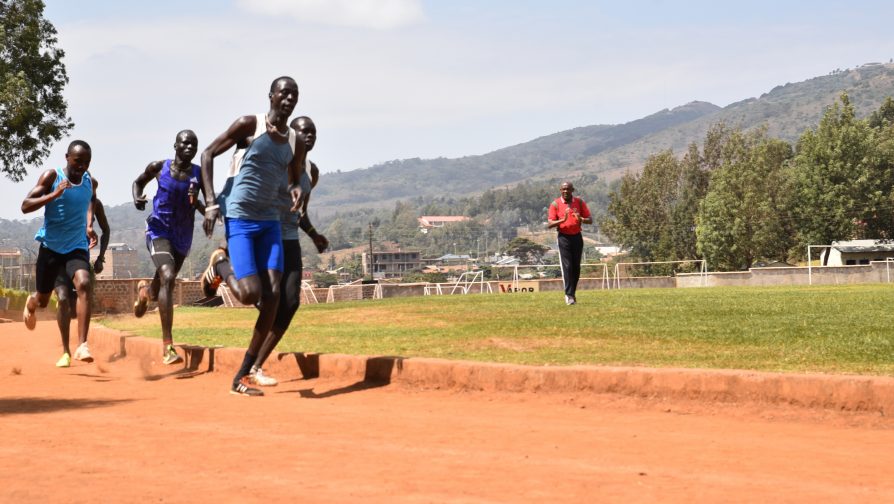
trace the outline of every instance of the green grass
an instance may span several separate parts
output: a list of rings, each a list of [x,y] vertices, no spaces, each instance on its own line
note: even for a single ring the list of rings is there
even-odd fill
[[[894,375],[894,285],[861,285],[857,286],[640,289],[578,292],[578,306],[564,306],[562,292],[525,294],[419,297],[303,306],[277,350],[288,351],[424,357],[541,365],[596,364],[745,369],[775,371],[807,371]],[[177,308],[173,332],[176,342],[243,347],[247,344],[256,315],[255,309]],[[128,316],[108,317],[100,321],[106,326],[160,339],[158,316],[152,312],[141,320]]]

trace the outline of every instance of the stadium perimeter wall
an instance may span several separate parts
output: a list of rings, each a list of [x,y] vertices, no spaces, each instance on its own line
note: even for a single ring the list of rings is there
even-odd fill
[[[833,285],[879,283],[887,283],[894,279],[894,264],[883,262],[873,262],[868,265],[821,267],[813,267],[809,273],[807,267],[755,268],[741,272],[713,272],[703,275],[694,273],[680,274],[674,277],[628,277],[620,279],[620,288],[689,288],[693,287],[746,286],[818,285]],[[128,313],[137,297],[137,284],[141,279],[120,279],[110,280],[98,279],[95,287],[96,313]],[[376,285],[360,285],[334,289],[316,288],[302,291],[302,304],[350,301],[375,298]],[[177,280],[174,293],[174,304],[187,305],[204,298],[199,281]],[[422,283],[406,284],[380,284],[382,298],[424,296],[426,284]],[[562,279],[542,279],[536,280],[540,291],[558,292],[563,290]],[[602,278],[582,278],[579,283],[579,290],[601,290],[604,284]],[[492,292],[500,294],[499,282],[489,282]],[[610,287],[615,288],[615,279],[609,279]],[[480,287],[473,286],[470,292],[478,292]],[[150,303],[149,309],[155,309],[155,303]]]
[[[748,271],[738,272],[715,272],[707,273],[704,278],[698,274],[679,274],[676,278],[676,287],[757,286],[820,285],[834,285],[880,283],[887,283],[894,279],[894,264],[883,262],[872,262],[868,265],[813,267],[783,267],[753,268]]]

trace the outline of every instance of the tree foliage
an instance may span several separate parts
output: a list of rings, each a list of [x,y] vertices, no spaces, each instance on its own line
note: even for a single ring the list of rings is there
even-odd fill
[[[48,156],[53,143],[63,137],[74,125],[67,116],[67,105],[62,93],[68,78],[62,59],[65,53],[56,46],[56,28],[43,17],[44,3],[39,0],[0,0],[0,170],[13,181],[21,181],[26,174],[28,167],[38,165]]]
[[[842,93],[839,101],[830,107],[815,130],[806,130],[798,142],[792,172],[795,183],[796,204],[793,208],[796,221],[798,243],[802,248],[808,244],[827,244],[833,241],[862,238],[894,239],[894,216],[892,212],[892,189],[894,183],[894,134],[890,121],[892,103],[887,102],[868,120],[859,120],[847,95]]]
[[[549,247],[534,242],[526,238],[516,237],[507,244],[505,251],[506,254],[517,258],[524,263],[531,264],[537,264],[541,263],[543,255],[549,250]]]
[[[759,257],[785,261],[791,242],[791,223],[785,173],[786,162],[793,156],[791,146],[784,141],[767,138],[763,129],[746,133],[736,130],[727,135],[720,149],[720,164],[712,173],[708,190],[700,205],[697,228],[698,250],[712,270],[747,270]]]

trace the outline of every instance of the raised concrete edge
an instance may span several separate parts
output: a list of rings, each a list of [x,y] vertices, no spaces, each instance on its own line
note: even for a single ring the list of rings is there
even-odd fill
[[[453,390],[550,393],[610,393],[649,398],[673,398],[735,403],[746,402],[781,404],[846,411],[876,411],[882,413],[894,411],[894,378],[876,376],[785,373],[727,370],[592,366],[533,366],[388,356],[362,356],[331,354],[277,353],[266,363],[265,370],[282,380],[318,378],[400,384],[416,388]],[[95,356],[109,360],[124,358],[160,360],[162,355],[162,341],[135,336],[100,326],[91,329],[90,343]],[[235,373],[243,359],[244,349],[177,345],[188,370]]]

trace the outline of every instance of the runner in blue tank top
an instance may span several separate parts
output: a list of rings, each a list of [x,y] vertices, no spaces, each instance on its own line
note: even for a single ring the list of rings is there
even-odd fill
[[[145,314],[149,300],[157,301],[162,328],[163,344],[163,363],[168,365],[183,361],[174,348],[172,335],[173,313],[173,290],[177,276],[191,248],[194,224],[195,211],[204,212],[204,205],[198,200],[196,191],[201,184],[200,167],[191,163],[197,152],[198,141],[194,131],[182,130],[175,136],[175,158],[150,163],[132,184],[132,194],[135,207],[141,211],[145,209],[147,198],[143,193],[147,184],[154,179],[159,183],[153,202],[153,209],[147,219],[146,242],[156,270],[153,281],[141,280],[138,284],[138,297],[134,304],[134,316],[141,317]]]
[[[257,396],[264,394],[251,386],[247,376],[273,323],[279,299],[283,262],[280,213],[285,201],[289,201],[291,211],[297,212],[306,196],[298,184],[304,172],[306,153],[304,143],[297,140],[297,135],[288,125],[288,120],[298,101],[298,85],[291,77],[279,77],[272,82],[269,94],[270,107],[267,113],[240,117],[204,150],[201,160],[201,171],[206,208],[203,228],[209,239],[222,209],[225,217],[225,227],[230,257],[224,249],[213,251],[203,278],[203,290],[211,296],[221,281],[225,281],[235,297],[243,304],[259,306],[259,314],[243,362],[232,383],[231,392],[235,394]],[[242,161],[235,163],[220,200],[216,197],[213,181],[214,159],[236,145]]]
[[[77,312],[79,345],[72,357],[87,362],[92,362],[87,342],[91,310],[89,299],[92,292],[88,248],[96,243],[96,234],[93,230],[93,206],[96,184],[88,171],[92,155],[90,147],[85,141],[75,140],[69,146],[65,155],[66,164],[64,168],[47,170],[41,174],[37,184],[24,199],[21,208],[23,213],[29,213],[45,207],[44,223],[34,238],[41,243],[36,263],[36,283],[37,291],[28,297],[23,315],[24,323],[29,330],[36,326],[36,308],[46,307],[53,291],[57,276],[62,271],[71,278],[77,291]],[[61,361],[71,354],[66,341],[62,341],[64,353]]]

